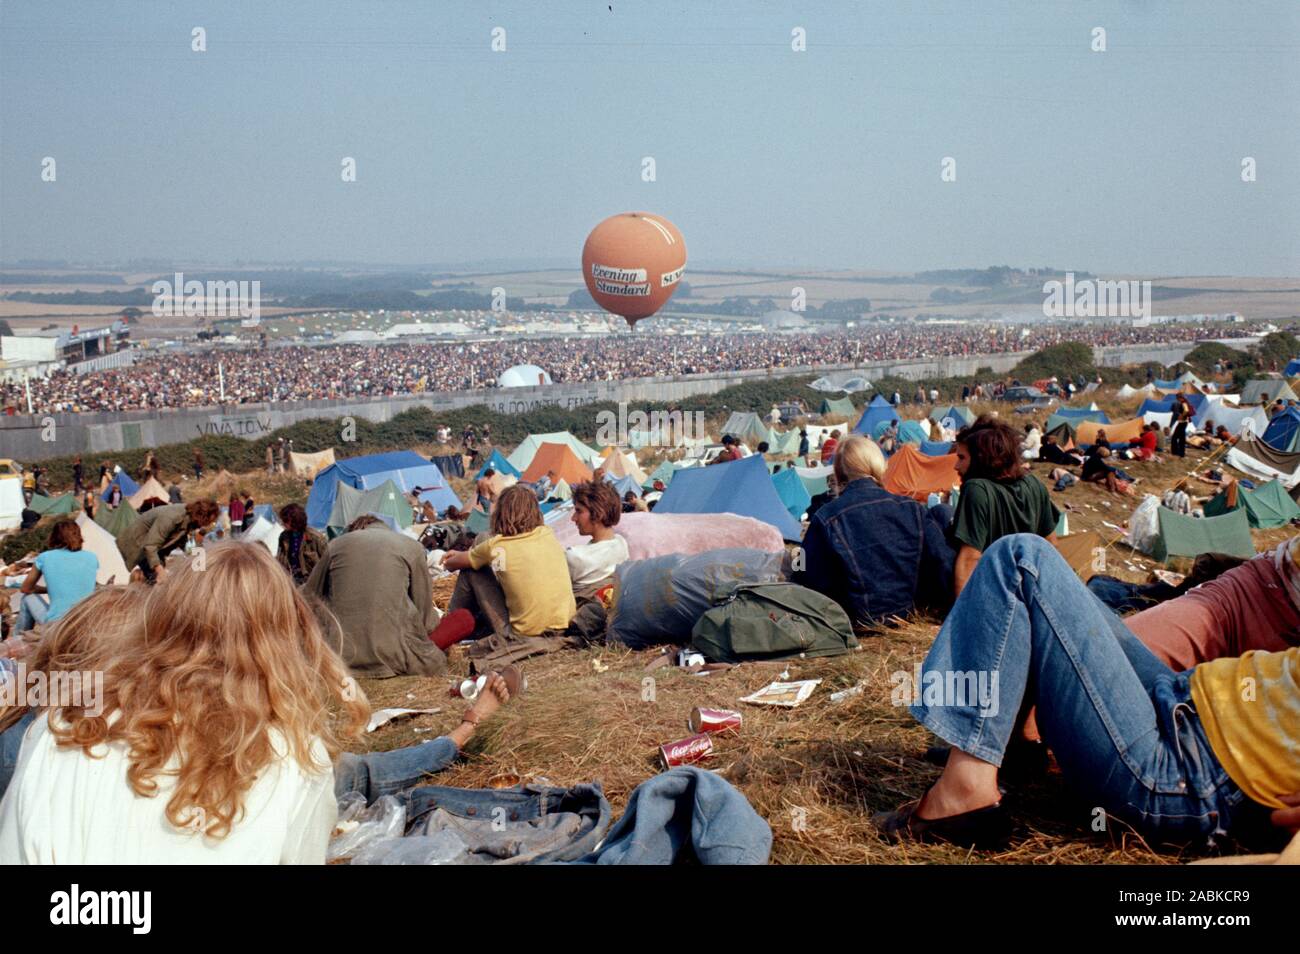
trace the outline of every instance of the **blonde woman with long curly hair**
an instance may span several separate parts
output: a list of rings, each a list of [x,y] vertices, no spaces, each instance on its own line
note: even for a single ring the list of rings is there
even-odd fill
[[[368,715],[368,705],[336,654],[326,645],[314,615],[263,546],[233,544],[211,548],[145,595],[138,612],[120,612],[112,633],[104,633],[99,621],[83,618],[101,602],[91,598],[60,624],[52,639],[81,645],[71,653],[52,652],[44,662],[47,671],[89,667],[103,673],[102,713],[86,705],[53,705],[27,729],[13,780],[0,806],[0,863],[320,863],[337,816],[332,761],[344,738],[359,732]],[[81,630],[95,633],[95,645],[87,649]]]
[[[408,790],[454,761],[481,721],[494,713],[524,682],[517,669],[489,675],[483,690],[453,732],[428,742],[387,752],[358,755],[338,750],[343,740],[357,736],[370,713],[366,700],[322,635],[312,612],[261,544],[228,543],[210,549],[156,587],[112,587],[99,590],[57,622],[24,664],[51,684],[74,673],[92,689],[77,699],[53,699],[0,710],[0,863],[322,863],[336,816],[337,799],[349,792],[361,793],[367,801]]]

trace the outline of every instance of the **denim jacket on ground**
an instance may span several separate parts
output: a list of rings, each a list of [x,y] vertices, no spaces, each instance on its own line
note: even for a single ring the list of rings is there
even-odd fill
[[[952,513],[944,504],[928,509],[916,501],[890,493],[869,478],[850,481],[837,498],[820,507],[811,520],[803,541],[804,569],[794,574],[794,581],[826,594],[841,604],[855,626],[868,626],[888,616],[909,614],[917,605],[943,608],[951,604],[955,553],[943,535]]]

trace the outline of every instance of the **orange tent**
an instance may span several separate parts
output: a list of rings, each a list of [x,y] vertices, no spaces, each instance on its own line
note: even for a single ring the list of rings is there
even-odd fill
[[[904,444],[889,458],[884,477],[884,488],[893,493],[914,498],[924,502],[930,492],[946,492],[961,481],[955,469],[956,455],[952,454],[934,457],[927,456],[910,444]]]
[[[550,471],[554,471],[556,483],[563,479],[571,486],[577,483],[592,480],[593,471],[581,461],[567,445],[545,442],[539,446],[533,459],[519,479],[525,482],[532,483],[540,480]]]
[[[603,466],[606,473],[617,478],[627,476],[633,477],[639,485],[646,481],[646,475],[638,465],[634,456],[623,452],[614,445],[602,452]]]
[[[1112,443],[1136,442],[1140,437],[1145,425],[1143,418],[1135,418],[1130,420],[1108,424],[1098,424],[1094,422],[1082,422],[1076,426],[1076,443],[1080,445],[1090,445],[1095,443],[1099,430],[1105,430],[1108,440]]]

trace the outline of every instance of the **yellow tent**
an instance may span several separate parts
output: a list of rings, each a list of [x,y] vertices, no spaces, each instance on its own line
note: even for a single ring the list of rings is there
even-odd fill
[[[316,474],[330,466],[336,462],[333,447],[317,453],[308,453],[290,452],[290,459],[291,469],[294,474],[309,479],[314,478]]]
[[[1108,440],[1112,443],[1136,442],[1140,438],[1146,422],[1140,417],[1126,421],[1104,424],[1098,424],[1094,422],[1080,422],[1076,428],[1075,441],[1077,445],[1090,445],[1096,442],[1098,432],[1104,430]]]

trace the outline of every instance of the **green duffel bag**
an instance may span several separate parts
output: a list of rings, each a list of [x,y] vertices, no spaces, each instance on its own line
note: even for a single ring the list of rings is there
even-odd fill
[[[704,613],[692,629],[691,646],[710,661],[734,663],[750,660],[771,660],[797,656],[818,657],[839,655],[858,647],[848,616],[840,605],[825,595],[793,583],[739,584],[728,599]]]

